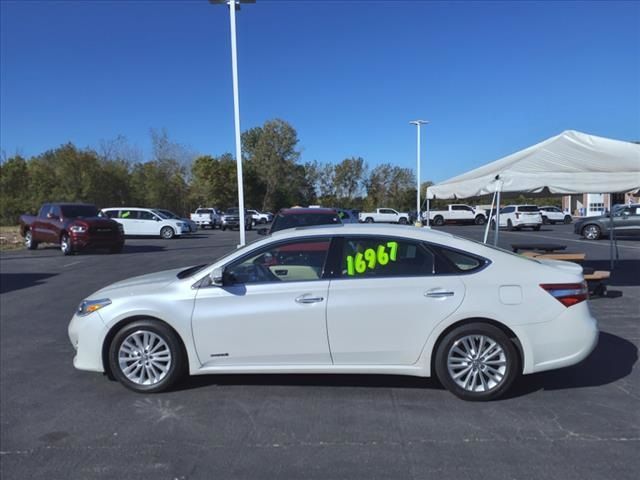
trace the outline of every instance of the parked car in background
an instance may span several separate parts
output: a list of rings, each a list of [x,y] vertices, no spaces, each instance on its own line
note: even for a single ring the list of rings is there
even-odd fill
[[[143,395],[168,389],[184,375],[280,373],[315,374],[359,373],[434,376],[452,393],[466,400],[485,401],[504,396],[519,376],[575,365],[590,355],[598,341],[598,326],[589,309],[587,288],[580,266],[567,262],[535,260],[434,230],[376,225],[338,225],[321,228],[286,230],[230,253],[211,264],[154,273],[109,285],[82,300],[67,329],[75,354],[73,364],[77,369],[110,373],[124,386]]]
[[[340,219],[343,224],[359,223],[358,214],[351,210],[339,208],[333,209],[336,211]]]
[[[616,209],[611,216],[609,214],[583,218],[575,222],[574,227],[574,233],[581,235],[586,239],[591,240],[597,240],[603,237],[609,237],[611,230],[611,225],[613,222],[613,228],[616,236],[640,236],[640,204],[629,204]]]
[[[213,229],[217,227],[221,226],[221,212],[214,208],[198,208],[195,212],[190,214],[190,219],[194,222],[201,228],[209,228]]]
[[[45,203],[41,207],[37,216],[23,214],[19,220],[21,234],[24,238],[26,248],[32,250],[37,248],[39,243],[47,243],[58,244],[63,254],[68,255],[81,250],[93,248],[102,248],[107,249],[112,253],[118,253],[122,251],[125,242],[123,229],[118,223],[109,219],[99,217],[99,212],[96,206],[88,204],[60,203]]]
[[[164,239],[169,239],[191,232],[188,224],[181,220],[172,219],[163,217],[152,209],[135,207],[118,207],[114,208],[105,208],[101,210],[103,214],[119,223],[123,226],[125,235],[130,236],[159,236]]]
[[[270,223],[273,219],[273,214],[269,213],[262,213],[256,210],[250,209],[246,210],[252,217],[254,225],[257,224],[261,224]]]
[[[536,205],[509,205],[501,208],[499,218],[499,227],[506,227],[510,230],[519,230],[522,228],[531,228],[534,230],[540,230],[542,223],[542,217],[538,208]],[[491,224],[492,228],[495,228],[495,217],[494,217]]]
[[[379,208],[374,212],[359,212],[359,221],[367,223],[391,223],[410,224],[409,213],[402,213],[390,208]]]
[[[482,225],[486,223],[486,210],[474,208],[468,205],[460,204],[450,204],[443,210],[430,210],[429,215],[430,223],[436,226],[441,226],[447,223],[468,224],[473,224]],[[427,211],[422,213],[423,220],[426,220]]]
[[[280,210],[275,216],[270,228],[258,230],[259,234],[271,234],[281,230],[299,227],[305,227],[323,225],[338,225],[342,223],[338,213],[335,209],[317,207],[303,208],[298,207]]]
[[[222,214],[221,219],[221,228],[223,231],[227,229],[240,229],[240,215],[239,208],[229,208]],[[245,224],[244,226],[245,230],[251,230],[254,222],[252,216],[246,209],[244,215]]]
[[[180,220],[187,224],[189,228],[190,233],[195,233],[198,229],[197,223],[188,218],[180,217],[176,214],[168,210],[164,209],[154,209],[159,215],[165,218],[168,218],[176,220]]]
[[[546,224],[552,224],[559,223],[570,224],[572,221],[572,217],[570,214],[563,212],[561,208],[554,206],[540,206],[539,210],[541,214],[543,223]]]

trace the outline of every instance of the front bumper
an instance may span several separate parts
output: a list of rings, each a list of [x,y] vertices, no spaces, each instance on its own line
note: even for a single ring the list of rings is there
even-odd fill
[[[107,329],[98,311],[81,317],[76,314],[71,320],[68,327],[68,335],[72,345],[76,353],[73,359],[73,364],[76,369],[83,370],[101,372],[105,371],[102,359],[102,347],[107,333]]]
[[[122,248],[125,242],[124,236],[104,237],[100,237],[84,234],[75,234],[72,232],[70,236],[71,245],[74,250],[94,249],[103,249]]]

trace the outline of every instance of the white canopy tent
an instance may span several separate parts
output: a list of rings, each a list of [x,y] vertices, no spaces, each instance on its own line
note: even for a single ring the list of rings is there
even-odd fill
[[[427,188],[427,199],[451,199],[472,197],[494,193],[501,182],[500,192],[526,192],[539,193],[545,189],[554,194],[609,193],[634,191],[640,188],[640,145],[591,135],[572,130],[567,130],[561,134],[473,170]]]
[[[522,150],[428,188],[426,196],[427,202],[431,199],[456,199],[497,193],[497,212],[499,212],[500,192],[520,192],[539,193],[547,190],[552,194],[613,193],[635,191],[640,189],[640,145],[591,135],[568,129],[562,133]],[[494,242],[497,243],[497,227]],[[499,216],[495,224],[499,226]]]

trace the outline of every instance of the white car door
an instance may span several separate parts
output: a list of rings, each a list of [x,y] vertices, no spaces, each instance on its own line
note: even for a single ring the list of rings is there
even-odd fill
[[[454,312],[462,302],[465,292],[464,284],[457,275],[435,275],[437,259],[433,252],[420,243],[391,237],[358,236],[346,238],[341,256],[342,268],[341,278],[331,280],[327,316],[329,343],[334,365],[410,365],[416,362],[430,333],[436,325]]]
[[[119,212],[119,216],[116,220],[123,225],[125,235],[140,235],[139,231],[138,218],[139,211],[134,209],[121,209]]]
[[[192,317],[192,325],[194,340],[200,361],[206,366],[237,365],[301,365],[306,364],[331,365],[331,359],[327,340],[326,313],[329,281],[322,278],[324,265],[330,245],[330,239],[317,239],[291,240],[284,242],[277,242],[235,261],[225,268],[225,286],[199,287]]]
[[[138,235],[152,236],[156,236],[160,234],[160,230],[163,223],[159,217],[150,211],[144,210],[139,210],[139,218],[137,224]]]

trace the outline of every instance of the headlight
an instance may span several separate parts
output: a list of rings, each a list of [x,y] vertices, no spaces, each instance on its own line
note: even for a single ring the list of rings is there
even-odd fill
[[[106,299],[90,300],[84,300],[79,306],[77,312],[78,316],[85,316],[111,304],[111,299]]]
[[[87,228],[83,226],[71,226],[70,229],[71,232],[78,233],[85,233],[87,230]]]

